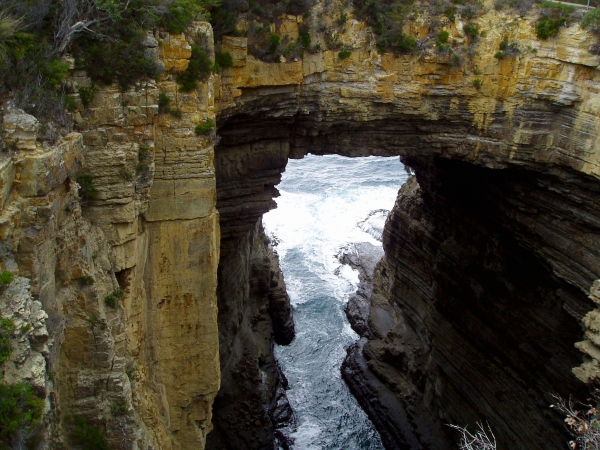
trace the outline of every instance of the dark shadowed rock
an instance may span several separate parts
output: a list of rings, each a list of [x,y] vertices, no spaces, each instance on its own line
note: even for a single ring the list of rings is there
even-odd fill
[[[252,229],[237,236],[222,240],[221,263],[219,269],[219,321],[222,380],[221,387],[213,407],[215,429],[208,435],[206,448],[210,450],[233,449],[272,449],[277,442],[284,448],[292,445],[284,430],[294,426],[294,415],[286,396],[287,382],[273,354],[274,343],[285,345],[293,340],[295,334],[291,307],[277,259],[262,228],[262,224],[259,220]],[[222,226],[226,231],[230,223],[222,221]]]
[[[359,278],[360,282],[356,293],[351,295],[345,307],[345,312],[353,330],[361,336],[371,336],[371,331],[368,323],[370,311],[370,303],[368,300],[372,292],[372,284],[375,267],[383,255],[383,251],[382,247],[365,242],[350,244],[340,250],[337,256],[338,260],[343,264],[347,264],[359,272]]]

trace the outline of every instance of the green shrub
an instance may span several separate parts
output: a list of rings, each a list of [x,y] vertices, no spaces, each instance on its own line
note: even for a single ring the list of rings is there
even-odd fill
[[[339,59],[343,60],[348,58],[351,56],[352,52],[347,50],[345,50],[338,53],[338,55]]]
[[[0,318],[0,363],[1,363],[7,360],[12,352],[12,345],[11,340],[14,336],[15,326],[11,319],[5,318]]]
[[[232,67],[233,66],[233,62],[232,55],[228,52],[216,52],[215,57],[215,62],[222,68],[228,67]]]
[[[437,38],[436,37],[436,42],[438,42],[442,44],[446,44],[448,42],[449,36],[449,32],[445,30],[439,32]]]
[[[411,37],[404,34],[400,34],[394,44],[394,48],[395,52],[400,53],[406,54],[413,53],[417,50],[417,43],[415,39]]]
[[[207,120],[207,121],[202,124],[197,125],[195,128],[195,133],[196,135],[200,135],[205,133],[215,128],[215,122],[210,119]]]
[[[129,409],[128,405],[126,401],[122,401],[115,403],[111,404],[110,409],[112,415],[115,416],[122,416],[127,414],[129,410]]]
[[[72,120],[65,112],[64,93],[59,86],[67,74],[68,66],[57,59],[51,43],[51,39],[47,39],[47,27],[34,27],[25,13],[36,7],[25,3],[35,3],[39,9],[38,2],[12,2],[2,1],[0,5],[0,96],[9,95],[18,107],[35,116],[42,122],[51,121],[59,129],[63,127],[70,128]],[[51,133],[45,138],[52,141],[59,136],[55,133]]]
[[[78,279],[82,284],[87,285],[93,285],[94,283],[94,278],[88,275],[82,275],[84,276],[80,276]]]
[[[520,51],[518,45],[514,43],[509,43],[508,38],[505,38],[499,45],[499,51],[494,56],[499,59],[503,59],[505,57],[511,57],[517,55]]]
[[[293,53],[297,48],[297,42],[289,42],[285,47],[282,53],[285,56],[287,56]]]
[[[115,296],[112,293],[104,297],[104,299],[105,305],[109,307],[114,309],[117,305],[117,301]]]
[[[30,385],[23,383],[15,384],[11,385],[0,383],[0,442],[4,444],[9,448],[23,448],[17,443],[12,440],[19,435],[27,435],[40,422],[44,408],[44,402],[34,394]]]
[[[311,41],[311,36],[309,32],[304,32],[306,33],[301,33],[298,38],[298,40],[300,44],[303,49],[309,49],[311,45],[312,39]]]
[[[210,76],[213,66],[213,61],[208,56],[205,50],[203,50],[199,45],[193,45],[190,60],[186,71],[179,77],[178,82],[181,87],[181,91],[186,92],[190,92],[194,90],[198,87],[198,81],[205,81]]]
[[[54,59],[42,65],[42,74],[46,77],[49,87],[53,88],[59,85],[63,81],[66,76],[69,69],[68,64],[62,62],[58,59]]]
[[[183,33],[189,24],[197,17],[199,17],[206,20],[210,18],[209,9],[214,7],[221,6],[222,0],[178,0],[169,4],[167,13],[161,17],[160,25],[167,29],[168,33],[177,34]]]
[[[125,169],[119,169],[118,176],[119,174],[119,177],[127,181],[131,181],[133,178],[133,174],[129,171]]]
[[[281,38],[278,34],[274,33],[272,33],[269,38],[269,53],[275,53],[277,50],[281,42]]]
[[[86,107],[93,101],[93,100],[98,91],[96,87],[93,85],[85,87],[85,86],[80,88],[79,91],[80,98],[85,108]]]
[[[123,300],[125,296],[124,290],[121,288],[119,288],[104,298],[104,301],[107,306],[113,309],[117,307],[117,302]]]
[[[161,93],[159,94],[158,105],[158,109],[159,113],[166,113],[170,110],[169,106],[170,102],[171,101],[169,96],[165,93]]]
[[[437,47],[440,51],[445,51],[448,47],[449,32],[444,30],[440,32],[439,32],[435,42]]]
[[[473,80],[473,84],[476,89],[479,90],[481,89],[484,83],[482,79],[478,78],[477,78]]]
[[[224,35],[235,35],[237,30],[236,26],[238,22],[239,14],[239,10],[236,8],[228,8],[229,2],[225,2],[225,5],[213,11],[211,15],[211,22],[213,26],[215,36],[215,40]],[[261,10],[258,15],[262,14]]]
[[[477,26],[473,23],[472,22],[468,22],[464,27],[463,29],[466,35],[472,39],[476,38],[479,34],[479,30]]]
[[[87,450],[108,450],[108,444],[102,432],[97,428],[90,425],[81,417],[75,417],[73,420],[74,425],[73,436],[74,441]]]
[[[182,115],[181,109],[177,108],[171,108],[170,106],[171,100],[169,96],[165,93],[160,93],[158,101],[158,110],[159,114],[169,114],[180,119]]]
[[[357,16],[365,19],[377,35],[377,50],[381,53],[391,50],[395,53],[414,53],[417,49],[417,42],[412,38],[405,35],[403,31],[406,20],[413,20],[419,13],[419,9],[415,8],[415,4],[414,0],[354,0],[355,12]],[[432,8],[433,2],[426,2],[421,6]]]
[[[547,39],[558,34],[560,27],[566,23],[568,17],[575,9],[574,7],[560,3],[554,3],[545,1],[541,3],[542,13],[536,25],[536,35],[541,39]]]
[[[0,274],[0,292],[1,292],[7,288],[14,279],[14,275],[12,272],[8,271],[2,271]]]
[[[597,8],[586,12],[581,22],[581,26],[586,29],[588,29],[600,35],[600,7]]]
[[[162,17],[160,24],[171,34],[180,34],[184,32],[187,27],[198,13],[199,13],[201,9],[200,5],[196,2],[188,0],[180,0],[172,2],[168,6],[168,13]]]
[[[118,81],[123,91],[142,79],[154,79],[158,72],[158,66],[152,55],[148,54],[145,44],[147,33],[146,28],[156,22],[157,17],[147,6],[145,0],[132,0],[126,10],[122,13],[120,18],[104,22],[98,34],[85,33],[77,41],[74,46],[73,52],[81,61],[86,72],[93,82],[105,85]]]
[[[236,29],[236,25],[241,13],[247,13],[247,17],[250,22],[261,23],[266,21],[270,23],[276,22],[282,14],[302,15],[308,11],[316,1],[312,0],[250,0],[246,1],[238,0],[224,0],[220,6],[211,10],[211,22],[217,38],[224,35],[239,35]],[[259,50],[253,44],[254,33],[252,24],[248,30],[249,44],[249,51]],[[267,55],[261,54],[262,57]]]
[[[7,14],[2,14],[0,17],[0,67],[4,65],[5,61],[9,56],[11,48],[14,45],[21,26],[21,20],[18,19]]]
[[[64,105],[66,110],[70,112],[74,112],[77,107],[78,103],[76,98],[70,95],[65,95],[64,98]]]
[[[456,67],[460,65],[461,64],[461,60],[458,54],[455,53],[454,52],[450,58],[450,62],[449,62],[451,67]]]
[[[80,186],[79,191],[79,195],[83,201],[93,200],[93,199],[97,198],[99,192],[94,185],[94,177],[90,175],[80,175],[75,179]]]
[[[445,16],[446,15],[451,22],[455,22],[456,16],[456,7],[452,6],[449,7],[447,7],[444,11]]]

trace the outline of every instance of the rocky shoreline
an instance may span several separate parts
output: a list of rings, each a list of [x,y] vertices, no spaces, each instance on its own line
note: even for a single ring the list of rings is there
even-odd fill
[[[419,437],[414,434],[405,408],[395,395],[369,368],[369,360],[373,356],[364,353],[364,348],[368,341],[376,336],[371,326],[379,329],[386,326],[378,322],[382,320],[390,324],[391,319],[383,314],[371,314],[372,306],[371,299],[374,293],[374,276],[381,278],[382,266],[385,265],[383,248],[367,242],[351,243],[342,249],[337,257],[341,263],[348,265],[359,272],[359,282],[356,292],[350,296],[345,307],[345,312],[352,329],[360,336],[359,340],[349,347],[341,368],[342,377],[378,431],[387,450],[418,450],[423,448]],[[383,235],[383,230],[369,229],[375,237]]]
[[[339,261],[352,267],[359,272],[359,283],[356,292],[350,296],[345,307],[346,315],[353,330],[360,336],[359,340],[349,347],[341,368],[342,377],[378,431],[387,450],[417,450],[424,449],[420,437],[415,434],[403,403],[399,401],[394,392],[371,371],[369,365],[372,361],[374,355],[364,351],[366,343],[382,334],[382,330],[390,328],[393,323],[392,318],[376,305],[372,304],[374,293],[374,277],[381,281],[385,265],[383,248],[366,242],[348,244],[337,256]],[[380,237],[384,231],[375,230]],[[443,448],[434,445],[426,448]]]

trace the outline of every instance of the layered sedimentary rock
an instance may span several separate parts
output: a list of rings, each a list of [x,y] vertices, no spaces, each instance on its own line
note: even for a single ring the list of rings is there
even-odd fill
[[[582,359],[574,344],[582,339],[581,319],[594,305],[587,297],[600,269],[595,251],[599,233],[596,206],[600,120],[598,56],[587,52],[596,39],[574,26],[562,30],[557,39],[538,41],[534,34],[534,17],[513,17],[490,11],[476,22],[488,31],[487,36],[470,46],[469,57],[459,68],[450,66],[448,57],[431,52],[419,58],[378,54],[372,46],[369,32],[350,19],[342,39],[353,50],[349,59],[338,59],[336,51],[308,55],[301,61],[282,64],[262,64],[246,54],[244,38],[229,38],[222,43],[234,56],[234,67],[223,72],[216,92],[222,140],[216,151],[216,162],[238,160],[238,190],[229,193],[230,183],[218,189],[223,213],[238,217],[240,230],[251,227],[260,214],[272,207],[271,196],[287,157],[300,157],[308,152],[349,155],[401,155],[417,176],[402,193],[387,224],[384,242],[386,256],[376,272],[376,290],[363,317],[364,339],[351,351],[346,373],[390,448],[448,448],[455,439],[446,423],[470,424],[487,419],[503,444],[511,448],[561,448],[566,437],[560,418],[549,409],[549,392],[586,396],[586,387],[571,371]],[[504,38],[522,48],[517,56],[499,60],[493,57]],[[454,43],[468,44],[460,20],[445,24]],[[593,314],[587,316],[588,337],[597,340]],[[594,358],[592,341],[577,345]],[[594,359],[585,366],[593,375],[597,363]]]
[[[148,48],[161,58],[167,71],[158,82],[146,83],[124,92],[116,86],[102,87],[85,107],[80,103],[74,113],[75,132],[48,146],[35,139],[40,126],[35,118],[8,106],[3,115],[3,139],[13,147],[3,164],[2,185],[3,266],[22,277],[21,287],[31,283],[30,293],[43,304],[49,336],[48,347],[33,348],[45,356],[34,384],[41,394],[48,394],[48,443],[74,448],[83,443],[72,437],[76,418],[98,429],[113,448],[202,448],[211,425],[211,407],[219,385],[216,289],[219,254],[219,231],[213,158],[213,135],[196,136],[192,127],[214,117],[211,80],[189,95],[178,92],[175,76],[186,67],[192,48],[185,36],[148,35]],[[73,97],[91,84],[84,72],[74,70],[68,81]],[[180,113],[178,117],[158,112],[158,94],[168,94]],[[195,23],[193,32],[212,33],[209,24]],[[44,321],[25,334],[32,342]]]
[[[585,381],[593,381],[599,372],[597,312],[586,295],[599,277],[597,197],[600,176],[600,57],[587,51],[595,40],[576,25],[562,29],[557,38],[539,42],[533,34],[534,17],[518,17],[491,11],[475,21],[488,35],[469,43],[460,18],[444,24],[453,45],[466,47],[466,56],[459,67],[431,49],[420,57],[378,54],[369,28],[351,17],[334,32],[352,55],[341,60],[337,51],[307,53],[302,60],[268,64],[248,56],[246,38],[226,37],[220,50],[231,52],[234,64],[187,94],[178,91],[175,76],[186,67],[191,52],[189,37],[200,31],[211,37],[210,26],[197,23],[187,36],[149,35],[147,46],[159,56],[167,72],[159,80],[122,93],[117,87],[101,88],[87,108],[80,104],[74,114],[76,131],[51,146],[35,140],[40,125],[34,118],[7,104],[2,114],[2,139],[10,145],[0,164],[2,267],[19,275],[19,302],[1,312],[33,325],[16,336],[18,374],[48,398],[47,429],[53,440],[76,449],[69,417],[80,417],[102,431],[114,448],[203,449],[208,433],[213,448],[271,448],[281,425],[292,420],[284,395],[285,383],[272,356],[274,338],[280,344],[294,337],[284,285],[260,226],[260,216],[274,206],[276,187],[289,157],[300,157],[308,152],[362,155],[401,155],[417,176],[400,194],[383,236],[386,255],[375,271],[374,293],[360,311],[364,338],[350,353],[351,383],[390,447],[447,448],[453,439],[444,423],[472,424],[487,419],[502,443],[511,448],[560,448],[564,444],[560,418],[547,408],[549,391],[585,393],[571,369],[582,361],[574,344],[584,337],[580,321],[584,316],[587,340],[577,346],[589,356],[576,375]],[[520,54],[500,60],[493,57],[504,38],[522,48]],[[197,136],[193,129],[216,115],[220,139],[213,132]],[[159,93],[169,94],[178,116],[157,110]],[[296,36],[300,20],[294,17],[282,18],[281,32]],[[407,32],[424,38],[431,18],[423,16]],[[83,72],[71,72],[72,94],[90,83]],[[314,31],[322,11],[319,3],[308,24]],[[113,294],[117,298],[116,309],[103,299]],[[223,387],[212,411],[223,371]],[[6,371],[6,383],[20,380]]]
[[[262,224],[259,220],[252,231],[234,239],[229,238],[222,241],[218,293],[220,341],[220,354],[222,370],[222,386],[213,406],[215,430],[210,433],[207,448],[212,449],[246,448],[251,449],[273,448],[274,442],[287,449],[288,438],[282,434],[281,429],[293,423],[293,415],[285,394],[287,382],[280,370],[273,353],[274,343],[285,345],[290,343],[294,336],[294,327],[289,300],[276,256],[272,253],[269,242],[262,228]],[[227,230],[228,222],[222,221],[223,231]]]
[[[370,336],[362,351],[369,367],[403,403],[415,434],[425,448],[449,448],[454,437],[442,438],[446,423],[472,424],[484,417],[490,424],[503,424],[495,429],[499,441],[511,448],[561,448],[564,444],[562,418],[550,412],[551,393],[586,395],[583,384],[569,373],[581,359],[572,346],[583,333],[578,322],[592,306],[586,295],[559,275],[558,263],[570,276],[593,277],[586,269],[568,259],[558,262],[556,256],[572,250],[585,253],[583,246],[571,229],[592,227],[598,221],[588,213],[594,210],[596,192],[556,178],[509,170],[494,172],[460,163],[438,160],[419,171],[419,184],[414,180],[402,190],[384,233],[385,260],[378,267],[378,277],[367,318]],[[385,424],[391,440],[390,448],[401,448],[399,436],[406,433],[408,420]],[[356,374],[350,383],[360,390],[362,378],[355,367],[360,356],[351,353],[344,369],[346,377]],[[560,188],[578,192],[578,201],[559,201]],[[540,426],[548,431],[542,437],[536,431]],[[387,414],[383,406],[374,415]]]

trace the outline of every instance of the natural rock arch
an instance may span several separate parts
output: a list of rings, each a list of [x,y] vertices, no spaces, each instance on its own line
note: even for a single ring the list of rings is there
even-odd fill
[[[289,86],[240,88],[242,95],[235,104],[221,111],[218,124],[221,140],[214,153],[224,255],[269,210],[288,157],[297,158],[307,153],[334,153],[348,156],[397,155],[415,171],[417,181],[402,189],[384,236],[385,260],[380,268],[379,291],[388,304],[377,308],[394,319],[395,328],[382,331],[374,326],[365,350],[369,366],[405,407],[408,419],[378,403],[360,371],[355,357],[345,366],[354,389],[381,432],[388,448],[404,448],[419,440],[425,448],[448,448],[454,438],[445,423],[473,424],[478,420],[489,420],[502,444],[515,448],[562,448],[566,437],[561,418],[549,409],[550,392],[586,394],[586,387],[571,372],[581,361],[581,353],[573,346],[584,334],[579,321],[594,305],[586,296],[600,272],[596,250],[600,241],[597,195],[600,185],[594,175],[598,116],[588,112],[593,102],[583,80],[590,76],[598,83],[598,75],[585,66],[564,62],[560,70],[579,75],[547,92],[543,79],[527,93],[521,90],[527,74],[556,64],[548,58],[523,58],[516,73],[497,76],[504,88],[484,96],[444,64],[418,65],[410,59],[388,60],[384,56],[359,80],[352,79],[352,70],[335,61],[325,71],[304,77],[303,83]],[[382,93],[380,69],[397,76],[410,65],[406,85],[397,80],[391,92]],[[226,283],[228,269],[221,258],[221,283]],[[434,87],[427,80],[447,78]],[[371,54],[362,54],[360,58],[377,58]]]

